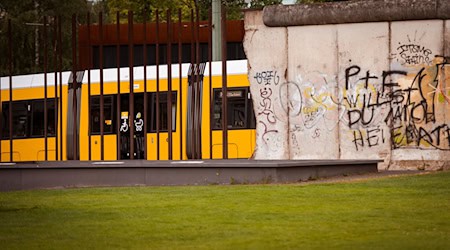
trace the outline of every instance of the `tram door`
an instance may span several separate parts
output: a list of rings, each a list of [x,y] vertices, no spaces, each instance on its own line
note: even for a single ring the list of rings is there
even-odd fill
[[[130,101],[129,94],[120,94],[120,117],[121,121],[120,130],[120,159],[131,159],[130,144],[133,143],[134,145],[134,159],[144,159],[144,126],[147,126],[144,123],[144,108],[143,93],[134,93],[134,114],[131,118],[130,107]],[[130,138],[130,129],[134,129],[134,138]]]

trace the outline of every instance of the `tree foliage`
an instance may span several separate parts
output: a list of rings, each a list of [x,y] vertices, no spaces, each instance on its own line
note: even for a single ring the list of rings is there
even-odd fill
[[[13,74],[24,74],[44,71],[44,40],[46,42],[48,57],[48,71],[54,71],[54,50],[53,46],[54,28],[54,23],[55,17],[59,16],[62,21],[63,67],[66,69],[70,67],[71,49],[71,24],[72,14],[85,14],[88,10],[88,3],[84,0],[73,0],[69,1],[49,0],[23,0],[19,1],[11,0],[3,0],[0,4],[0,75],[4,76],[9,74],[9,65],[8,61],[9,55],[8,20],[11,20],[12,47],[13,65]],[[45,38],[43,28],[44,16],[47,16],[47,35]]]
[[[296,0],[296,3],[299,4],[305,4],[314,3],[329,2],[334,2],[345,1],[349,1],[347,0]]]
[[[142,22],[145,13],[147,20],[155,21],[155,16],[156,10],[159,10],[161,19],[165,20],[167,10],[171,8],[173,16],[180,8],[183,14],[182,18],[186,21],[190,20],[191,16],[191,10],[195,11],[197,6],[201,20],[206,20],[208,17],[208,12],[211,7],[212,0],[161,0],[157,1],[139,0],[105,0],[106,5],[105,10],[111,21],[114,20],[117,11],[119,11],[122,17],[126,18],[128,10],[132,10],[134,14],[134,18],[136,22]],[[222,0],[222,4],[227,8],[227,19],[242,19],[242,10],[246,8],[256,8],[274,4],[280,4],[283,0],[254,0],[249,2],[244,0]]]
[[[116,23],[116,12],[120,13],[121,22],[126,23],[129,9],[134,12],[134,23],[142,22],[144,18],[150,22],[154,22],[156,10],[159,10],[160,21],[165,22],[167,9],[172,9],[172,19],[178,19],[178,10],[181,8],[183,21],[189,21],[191,17],[191,11],[195,12],[197,6],[201,20],[207,20],[213,0],[99,0],[95,1],[79,0],[62,1],[58,0],[1,0],[0,5],[0,76],[9,75],[8,58],[9,54],[8,27],[8,20],[11,20],[13,65],[13,74],[23,74],[44,72],[44,40],[47,48],[47,72],[54,71],[55,49],[53,42],[54,34],[54,17],[60,17],[62,21],[62,32],[63,70],[70,70],[72,66],[72,28],[71,24],[72,14],[76,14],[79,25],[85,23],[87,12],[91,13],[91,23],[98,23],[98,13],[103,12],[104,23]],[[273,4],[280,4],[283,0],[255,0],[251,1],[239,0],[222,0],[222,4],[226,6],[227,14],[227,19],[242,19],[242,10],[246,8],[256,8]],[[47,35],[45,37],[43,26],[44,16],[48,17]]]

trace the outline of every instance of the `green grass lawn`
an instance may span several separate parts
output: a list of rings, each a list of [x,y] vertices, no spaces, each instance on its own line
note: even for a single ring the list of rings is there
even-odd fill
[[[329,183],[302,185],[239,185],[217,186],[151,187],[116,188],[93,188],[29,191],[0,193],[0,249],[65,249],[91,248],[99,249],[114,248],[147,249],[284,249],[326,248],[450,249],[450,172],[441,172],[426,175],[397,177],[346,183]]]

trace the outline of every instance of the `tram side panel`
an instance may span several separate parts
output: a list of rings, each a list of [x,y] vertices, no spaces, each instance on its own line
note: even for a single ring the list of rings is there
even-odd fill
[[[168,83],[167,79],[161,79],[159,82],[159,95],[156,90],[157,82],[156,80],[151,80],[147,81],[148,101],[147,115],[148,119],[147,132],[147,160],[169,160],[169,154],[168,111]],[[180,159],[180,131],[182,128],[182,120],[180,120],[180,97],[181,99],[179,88],[179,78],[174,78],[172,81],[172,111],[172,126],[172,159]],[[184,86],[187,80],[183,79],[183,96],[187,89]],[[158,133],[159,135],[159,152],[158,149]],[[157,117],[157,113],[159,114],[159,118]],[[158,103],[157,100],[157,95],[158,95]]]
[[[101,152],[102,146],[101,139],[100,126],[103,126],[103,144],[104,160],[117,160],[117,143],[116,122],[117,82],[108,82],[104,83],[103,88],[104,117],[103,121],[100,121],[100,82],[93,82],[90,87],[90,98],[89,95],[89,87],[87,83],[83,83],[82,90],[80,124],[80,160],[89,160],[89,136],[90,134],[91,155],[90,159],[96,161],[101,160]],[[130,90],[123,85],[122,90],[124,92]]]
[[[156,118],[156,111],[157,107],[156,96],[156,80],[147,80],[147,124],[144,124],[144,80],[135,80],[133,84],[134,111],[133,118],[129,109],[130,91],[130,84],[126,81],[121,81],[121,85],[120,96],[118,95],[117,86],[117,82],[109,82],[104,84],[104,91],[103,95],[104,105],[104,120],[100,122],[100,84],[97,82],[91,84],[90,109],[88,103],[88,88],[87,84],[83,84],[82,91],[82,100],[80,128],[80,138],[81,160],[89,160],[89,135],[91,135],[91,160],[101,160],[101,145],[100,124],[104,125],[104,160],[117,160],[120,153],[120,159],[129,159],[131,154],[130,149],[130,144],[132,140],[134,144],[134,159],[141,159],[156,160],[158,150],[157,129],[156,125],[159,121],[159,160],[168,159],[168,152],[167,105],[168,98],[167,83],[166,79],[159,80],[159,119]],[[179,94],[178,79],[174,79],[172,89],[172,159],[179,159],[180,155],[180,135],[179,131],[181,130],[180,113],[178,110],[180,97]],[[120,135],[121,141],[120,152],[117,152],[117,119],[120,119]],[[147,157],[144,156],[144,130],[147,129]],[[117,117],[117,101],[120,98],[120,117]],[[134,139],[130,140],[129,129],[134,128]]]
[[[12,161],[16,162],[25,161],[45,161],[45,141],[44,114],[45,100],[44,87],[13,88],[12,114],[13,136],[13,157]],[[47,153],[47,160],[52,161],[57,160],[61,160],[61,149],[62,151],[62,160],[66,160],[66,139],[63,135],[61,146],[61,137],[65,132],[67,116],[66,112],[67,102],[67,85],[63,85],[62,95],[62,111],[59,102],[61,100],[58,87],[57,105],[56,109],[57,113],[57,117],[55,117],[55,90],[54,86],[47,87]],[[1,153],[1,161],[6,162],[10,161],[9,115],[9,90],[3,89],[1,94],[2,120]],[[56,138],[58,141],[58,148],[56,148]],[[55,119],[58,119],[57,123],[55,128]],[[62,123],[63,131],[61,131],[61,119]],[[56,152],[58,155],[56,159]]]
[[[251,158],[254,148],[255,121],[249,87],[249,82],[246,74],[239,74],[237,75],[228,75],[227,84],[228,88],[227,101],[228,158]],[[213,159],[222,159],[223,155],[222,109],[222,77],[217,76],[213,76],[212,107],[210,107],[208,93],[204,91],[203,101],[209,105],[204,105],[203,111],[205,115],[203,121],[203,127],[208,128],[211,126],[213,130],[212,135],[212,147]],[[209,134],[207,130],[202,130],[202,148],[206,159],[209,155]],[[209,83],[209,79],[206,77],[205,82]]]

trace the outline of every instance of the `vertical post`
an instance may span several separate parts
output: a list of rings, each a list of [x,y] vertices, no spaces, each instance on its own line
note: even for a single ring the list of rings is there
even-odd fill
[[[60,118],[59,116],[60,128],[60,138],[59,136],[60,141],[59,146],[60,144],[60,160],[63,160],[63,134],[64,136],[63,129],[63,93],[62,88],[63,90],[62,77],[62,38],[61,31],[62,21],[60,16],[58,16],[58,32],[57,30],[58,36],[58,45],[59,43],[58,50],[58,64],[59,80],[60,84],[59,91],[59,110]]]
[[[172,42],[171,44],[172,37],[171,14],[170,8],[168,11],[167,9],[167,60],[168,74],[167,79],[168,83],[167,106],[167,113],[168,141],[168,160],[172,160],[173,155],[172,148],[172,61],[171,63],[172,55]]]
[[[129,10],[128,15],[128,31],[129,53],[129,85],[130,89],[129,102],[130,120],[129,118],[130,124],[130,159],[134,159],[134,73],[134,67],[133,69],[134,61],[134,57],[133,52],[134,54],[133,45],[134,47],[133,40],[133,12]]]
[[[157,147],[157,160],[161,159],[160,158],[160,136],[159,132],[160,126],[159,128],[160,120],[159,99],[159,89],[160,85],[159,72],[159,11],[157,8],[156,13],[156,59],[156,110],[156,133],[157,139],[156,137]]]
[[[226,11],[225,6],[222,6],[222,17],[221,21],[222,29],[222,118],[223,140],[222,138],[223,144],[223,159],[228,159],[228,144],[227,113],[228,115],[227,108],[227,43],[226,20]]]
[[[54,21],[53,30],[53,43],[54,73],[54,122],[55,144],[55,161],[59,160],[58,159],[58,137],[59,139],[58,132],[58,101],[57,103],[58,97],[58,83],[57,78],[58,80],[57,69],[57,45],[58,47],[57,40],[57,18],[58,17],[54,16],[53,21]]]
[[[8,19],[8,52],[9,72],[9,125],[10,155],[10,162],[14,161],[13,160],[13,142],[12,137],[13,139],[13,135],[12,110],[13,101],[12,88],[12,83],[13,67],[12,40],[12,34],[11,19]]]
[[[196,84],[195,93],[196,97],[195,110],[195,121],[198,126],[195,126],[196,132],[195,145],[195,149],[198,159],[202,159],[202,154],[201,131],[202,133],[201,124],[201,106],[202,96],[200,82],[200,52],[199,31],[200,27],[199,20],[199,14],[198,7],[196,4],[195,9],[196,18],[195,29],[196,51],[196,68],[195,77],[196,81],[195,86]]]
[[[2,127],[3,121],[3,107],[2,98],[1,81],[1,77],[0,79],[0,162],[2,162],[2,147],[3,133],[3,125]],[[1,61],[0,64],[0,66],[4,66],[1,63],[3,60],[3,58],[0,58]],[[3,52],[3,48],[0,48],[1,52]]]
[[[121,133],[120,129],[121,125],[121,89],[120,68],[120,13],[118,10],[116,13],[116,33],[117,37],[116,38],[117,42],[116,47],[116,55],[117,77],[117,103],[116,110],[117,110],[116,117],[117,115],[116,123],[117,145],[117,159],[120,160],[121,158]]]
[[[221,12],[222,14],[221,5],[221,0],[212,0],[212,33],[213,31],[212,37],[212,41],[213,51],[212,60],[215,61],[220,61],[221,59],[222,34],[221,25]]]
[[[88,72],[88,114],[90,114],[91,110],[91,71],[92,63],[91,65],[92,60],[91,43],[91,35],[90,18],[90,14],[88,11],[87,16],[87,28],[88,58],[89,62],[88,63],[87,74]],[[88,115],[87,119],[88,125],[88,160],[91,161],[92,159],[92,147],[91,136],[92,128],[91,119],[91,115]]]
[[[147,77],[147,43],[148,45],[147,36],[147,23],[146,21],[147,9],[144,10],[143,25],[143,29],[144,43],[143,48],[144,56],[143,60],[144,68],[144,105],[143,109],[144,115],[144,125],[143,129],[144,137],[144,159],[147,160],[147,132],[148,112],[148,108]]]
[[[44,147],[45,161],[48,161],[48,137],[47,139],[48,131],[48,120],[47,103],[48,93],[47,86],[48,88],[47,79],[47,69],[48,63],[47,40],[46,41],[47,35],[47,16],[44,16],[43,32],[44,58]]]
[[[104,61],[103,54],[103,14],[101,11],[99,14],[99,47],[99,66],[100,88],[100,125],[99,123],[100,129],[100,153],[101,159],[103,162],[104,158],[104,94],[104,88],[103,67],[103,59]]]
[[[40,64],[40,56],[39,49],[40,51],[39,36],[39,27],[37,26],[35,26],[34,33],[34,40],[35,50],[34,57],[35,55],[34,66],[34,70],[37,70]],[[39,17],[39,4],[37,0],[34,0],[34,14],[37,16],[35,17]]]
[[[178,52],[179,74],[179,108],[180,120],[179,118],[180,126],[179,132],[180,134],[180,160],[183,160],[183,98],[182,71],[182,27],[182,12],[180,8],[178,11]]]
[[[196,97],[194,93],[195,93],[195,83],[194,79],[195,79],[194,75],[197,67],[194,64],[195,52],[194,39],[195,35],[194,24],[194,11],[195,10],[191,9],[191,20],[190,24],[191,30],[191,64],[192,68],[191,77],[191,91],[190,89],[191,97],[191,102],[190,104],[191,110],[188,111],[188,114],[191,116],[187,119],[192,122],[191,139],[190,145],[189,146],[193,152],[192,155],[193,158],[197,158],[195,147],[196,147],[195,142],[196,135],[195,122],[195,115],[194,113],[195,109]]]
[[[208,22],[208,52],[209,78],[208,95],[210,105],[210,109],[209,116],[210,114],[209,125],[209,145],[210,159],[213,159],[212,142],[213,144],[212,135],[213,126],[212,128],[213,121],[214,107],[214,106],[212,98],[212,93],[213,89],[212,82],[212,51],[213,53],[212,46],[213,31],[212,24],[212,9],[209,9]]]
[[[72,17],[72,74],[73,80],[72,78],[73,96],[73,104],[72,102],[73,108],[73,159],[76,160],[78,159],[77,138],[77,114],[78,110],[77,105],[77,93],[76,91],[78,86],[77,85],[77,50],[76,39],[77,29],[76,25],[77,19],[75,14],[73,14]]]

